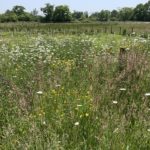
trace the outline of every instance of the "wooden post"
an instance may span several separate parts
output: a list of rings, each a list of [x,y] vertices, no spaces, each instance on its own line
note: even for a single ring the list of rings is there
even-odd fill
[[[132,27],[131,33],[135,32],[134,31],[134,28]]]
[[[119,71],[121,72],[126,68],[127,64],[127,52],[125,48],[120,48],[119,57]]]
[[[111,25],[111,34],[113,34],[113,27]]]
[[[120,26],[119,30],[120,28],[119,33],[121,36],[122,32],[122,28]]]

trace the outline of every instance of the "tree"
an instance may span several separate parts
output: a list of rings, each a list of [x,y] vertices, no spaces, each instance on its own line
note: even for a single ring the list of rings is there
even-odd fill
[[[18,18],[16,14],[10,10],[6,10],[6,12],[5,13],[1,15],[0,22],[17,22],[18,20]]]
[[[112,21],[117,21],[118,19],[118,11],[116,10],[112,10],[111,15],[111,17],[110,17]]]
[[[25,8],[22,6],[17,5],[13,7],[12,12],[16,14],[17,16],[21,15],[25,13]]]
[[[45,7],[40,9],[42,10],[41,11],[44,13],[45,17],[46,18],[44,18],[46,22],[51,22],[53,20],[54,6],[48,3],[47,3]]]
[[[17,22],[18,20],[17,15],[14,13],[11,13],[7,14],[2,14],[0,17],[0,22]]]
[[[96,13],[92,13],[89,18],[90,18],[90,20],[94,21],[98,21],[99,12],[94,12]]]
[[[145,18],[144,16],[144,21],[150,21],[150,1],[148,1],[144,6],[144,12]]]
[[[110,13],[111,15],[110,11],[106,10],[102,10],[98,15],[98,20],[101,21],[108,21],[110,18]]]
[[[133,20],[138,21],[144,21],[145,19],[144,20],[145,16],[144,9],[144,5],[142,4],[138,4],[140,5],[137,5],[135,9],[133,11]]]
[[[128,21],[132,19],[133,11],[133,9],[129,7],[125,7],[121,9],[120,8],[119,15],[119,20],[122,21]]]
[[[68,6],[64,5],[59,5],[61,6],[57,6],[55,9],[53,17],[54,22],[67,22],[71,21],[71,13]]]
[[[72,14],[73,19],[76,20],[85,20],[89,17],[88,12],[76,11],[75,10]]]
[[[82,18],[83,18],[84,13],[81,11],[74,11],[72,14],[73,19],[80,20]]]
[[[84,15],[84,18],[88,18],[89,16],[88,12],[86,10],[83,15]]]
[[[135,8],[125,7],[119,10],[112,10],[111,12],[108,10],[101,10],[103,11],[93,13],[89,16],[88,12],[76,11],[74,11],[71,15],[71,13],[68,6],[64,5],[62,5],[55,7],[49,3],[46,4],[45,7],[41,8],[42,13],[43,11],[44,16],[42,16],[38,15],[38,11],[35,9],[31,12],[30,13],[25,11],[25,7],[17,5],[12,8],[12,10],[7,10],[5,13],[1,14],[0,15],[0,22],[7,22],[26,21],[31,21],[50,22],[68,22],[72,20],[72,19],[76,21],[82,21],[86,22],[93,21],[110,21],[108,20],[115,21],[131,21],[129,20],[136,21],[150,21],[150,0],[148,0],[148,2],[144,4],[138,4]]]
[[[27,13],[24,13],[18,16],[18,21],[32,21],[33,19],[31,14],[26,12]]]

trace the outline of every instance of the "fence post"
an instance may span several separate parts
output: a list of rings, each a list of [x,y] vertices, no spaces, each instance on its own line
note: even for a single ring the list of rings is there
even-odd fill
[[[119,57],[119,71],[121,72],[126,68],[127,64],[127,53],[126,48],[120,48]]]
[[[132,27],[131,33],[135,32],[134,31],[134,28]]]
[[[111,25],[111,34],[113,34],[113,27]]]
[[[119,31],[120,36],[122,33],[122,28],[120,26]]]

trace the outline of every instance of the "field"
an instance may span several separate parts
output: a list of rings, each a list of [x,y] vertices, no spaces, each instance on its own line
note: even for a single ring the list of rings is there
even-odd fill
[[[0,24],[0,149],[3,150],[62,150],[150,150],[150,27],[148,23],[142,24],[128,23],[126,24],[105,24],[101,25],[81,24],[24,24]]]
[[[25,32],[29,34],[36,34],[38,33],[55,35],[58,34],[83,34],[81,33],[87,34],[91,34],[89,35],[95,34],[106,33],[110,34],[111,33],[128,35],[134,32],[138,33],[139,34],[145,34],[150,33],[150,23],[148,22],[142,22],[144,23],[138,22],[114,22],[106,23],[108,22],[104,22],[100,23],[66,23],[58,24],[60,23],[55,24],[51,23],[48,24],[48,23],[43,24],[39,23],[1,23],[0,26],[0,31],[2,32],[7,31],[5,32],[10,32],[14,33],[19,32]]]

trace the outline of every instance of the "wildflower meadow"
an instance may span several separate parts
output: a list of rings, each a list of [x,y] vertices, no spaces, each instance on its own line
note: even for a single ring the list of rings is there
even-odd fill
[[[147,31],[145,34],[137,33],[123,35],[118,33],[86,33],[88,32],[67,34],[67,31],[55,34],[55,32],[28,32],[24,30],[20,31],[12,31],[8,29],[0,34],[0,150],[7,150],[77,150],[150,150],[150,36]]]

